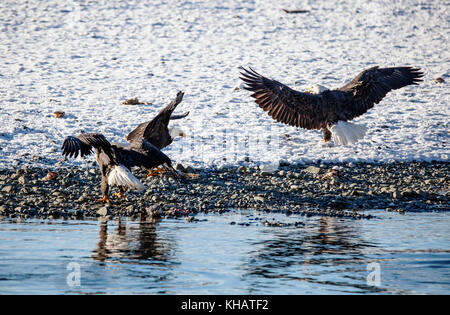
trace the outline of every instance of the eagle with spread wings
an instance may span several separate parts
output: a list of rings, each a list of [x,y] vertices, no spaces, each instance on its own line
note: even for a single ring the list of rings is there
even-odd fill
[[[103,198],[97,201],[104,202],[109,202],[108,194],[110,186],[116,186],[120,189],[116,196],[120,198],[124,197],[124,192],[129,188],[131,189],[144,190],[144,186],[130,171],[133,166],[149,169],[159,166],[163,166],[167,172],[179,180],[184,179],[172,166],[170,158],[142,137],[135,139],[128,147],[123,147],[112,144],[100,133],[88,133],[75,136],[70,136],[65,139],[62,146],[62,155],[75,158],[79,155],[82,157],[92,154],[94,148],[96,152],[96,160],[99,166],[102,178],[101,181],[101,187]]]
[[[128,146],[123,146],[115,144],[111,144],[102,134],[96,133],[91,133],[81,134],[75,137],[71,135],[65,139],[62,146],[62,155],[75,158],[79,155],[82,157],[93,153],[92,149],[96,150],[96,160],[98,164],[102,175],[101,186],[103,198],[98,201],[109,202],[108,194],[110,186],[116,186],[120,189],[116,196],[122,198],[125,192],[128,188],[142,190],[146,187],[131,173],[131,168],[136,166],[150,170],[148,176],[158,174],[151,171],[153,167],[163,166],[163,170],[179,180],[185,180],[173,167],[170,158],[159,150],[172,143],[174,136],[185,136],[184,132],[176,128],[168,128],[169,120],[180,119],[186,117],[189,112],[179,115],[172,115],[173,111],[182,100],[184,93],[179,91],[176,97],[150,121],[141,124],[124,138],[131,144]]]
[[[416,85],[422,81],[423,73],[420,68],[408,67],[400,67],[380,68],[376,66],[361,72],[352,80],[342,87],[332,90],[316,84],[306,92],[297,91],[275,80],[264,77],[251,68],[247,69],[241,67],[241,78],[245,83],[244,88],[252,92],[256,103],[274,119],[278,122],[301,128],[322,130],[324,143],[333,139],[335,143],[345,145],[355,142],[364,137],[367,129],[363,126],[347,122],[365,113],[384,98],[388,92],[410,85]]]

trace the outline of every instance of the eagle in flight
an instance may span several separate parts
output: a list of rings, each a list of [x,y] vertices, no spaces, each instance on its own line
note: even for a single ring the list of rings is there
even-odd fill
[[[355,142],[364,137],[367,127],[347,122],[365,113],[384,98],[388,92],[410,85],[416,85],[422,81],[423,73],[420,68],[408,67],[402,67],[380,68],[376,66],[363,71],[352,80],[342,87],[332,90],[316,84],[306,92],[296,91],[275,80],[264,77],[251,68],[247,69],[241,67],[241,78],[245,83],[244,88],[253,92],[252,96],[257,104],[275,120],[282,123],[301,128],[322,130],[324,143],[333,139],[335,143],[345,145]]]

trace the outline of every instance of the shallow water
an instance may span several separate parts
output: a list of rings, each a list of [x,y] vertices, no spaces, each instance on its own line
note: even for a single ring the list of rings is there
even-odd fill
[[[310,217],[248,211],[233,211],[220,215],[196,215],[199,221],[188,223],[183,219],[166,219],[158,222],[123,220],[110,221],[26,220],[22,222],[6,219],[0,222],[0,294],[85,294],[89,293],[108,294],[162,294],[311,294],[370,293],[430,293],[446,294],[450,293],[450,215],[446,213],[409,213],[403,214],[370,211],[376,218],[369,220],[355,220],[342,218]],[[265,226],[261,220],[285,222],[283,227]],[[287,224],[297,222],[297,226]]]

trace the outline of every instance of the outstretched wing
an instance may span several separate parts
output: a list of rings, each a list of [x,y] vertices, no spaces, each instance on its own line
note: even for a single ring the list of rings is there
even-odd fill
[[[168,126],[169,121],[173,112],[177,106],[182,100],[184,93],[179,91],[175,99],[173,100],[164,108],[150,121],[141,124],[129,134],[125,137],[128,142],[132,142],[142,137],[159,148],[163,148],[168,145],[172,142],[172,140],[169,133]]]
[[[75,158],[79,155],[82,157],[88,155],[92,153],[92,148],[98,149],[102,149],[106,152],[111,152],[111,145],[102,134],[92,133],[86,134],[81,134],[76,137],[68,136],[64,141],[61,149],[63,150],[62,155]]]
[[[277,81],[269,79],[261,75],[252,69],[248,70],[242,67],[241,78],[246,84],[245,89],[254,92],[251,96],[255,98],[256,103],[274,119],[279,122],[293,126],[309,129],[320,129],[325,121],[326,111],[326,100],[320,96],[296,91]]]
[[[342,109],[346,114],[348,120],[363,114],[384,98],[389,91],[401,88],[410,85],[417,85],[422,81],[423,73],[420,68],[405,67],[380,68],[376,66],[363,71],[347,84],[335,91],[340,91],[347,95],[348,100]]]

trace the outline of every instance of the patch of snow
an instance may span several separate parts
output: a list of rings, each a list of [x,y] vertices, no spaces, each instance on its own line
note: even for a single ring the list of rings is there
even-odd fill
[[[313,161],[344,162],[366,161],[375,162],[422,160],[448,160],[449,100],[450,90],[446,84],[434,84],[434,78],[441,76],[447,77],[449,63],[448,42],[449,24],[448,5],[443,1],[424,2],[415,0],[387,1],[352,0],[320,2],[301,0],[293,8],[292,1],[250,1],[224,0],[220,2],[195,0],[180,2],[164,0],[156,1],[23,1],[4,0],[0,9],[0,166],[5,167],[25,163],[48,165],[87,164],[80,160],[62,160],[60,147],[65,137],[83,132],[101,132],[112,142],[125,143],[124,136],[142,122],[150,119],[181,90],[186,94],[177,109],[179,113],[190,111],[188,118],[171,122],[171,126],[185,130],[188,138],[177,138],[164,152],[175,161],[196,167],[235,164],[273,164],[281,160],[291,163],[305,163]],[[424,82],[418,86],[410,86],[391,92],[375,107],[353,122],[369,127],[365,138],[350,146],[320,146],[322,132],[298,129],[277,123],[261,110],[242,86],[238,66],[251,66],[263,75],[276,79],[295,89],[305,90],[315,82],[331,88],[342,86],[363,70],[374,65],[383,67],[409,65],[423,68],[425,73]],[[121,102],[135,96],[154,105],[125,106]],[[303,14],[285,14],[283,8],[311,10]],[[53,112],[58,110],[67,113],[63,118],[55,118]]]

